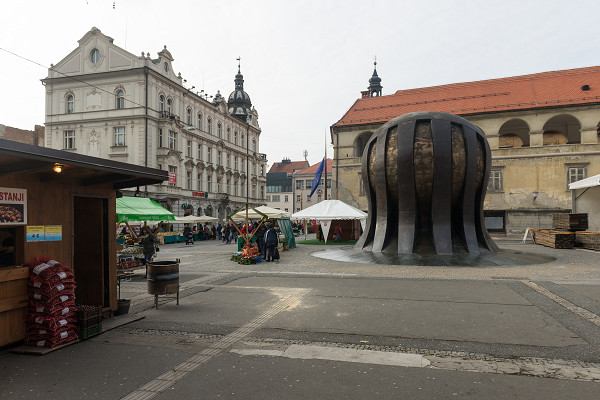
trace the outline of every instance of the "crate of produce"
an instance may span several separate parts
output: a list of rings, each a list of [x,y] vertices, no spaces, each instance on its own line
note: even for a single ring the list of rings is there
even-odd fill
[[[573,248],[575,243],[575,233],[569,232],[549,230],[541,230],[537,229],[533,231],[533,235],[534,243],[545,246],[558,249],[564,249]]]
[[[101,321],[102,315],[102,306],[82,305],[76,305],[77,311],[77,317],[78,321],[85,321],[97,319],[99,317]]]
[[[90,338],[99,334],[102,332],[102,327],[101,322],[100,324],[79,330],[79,337],[82,341],[83,340]]]
[[[584,248],[592,250],[600,251],[600,232],[576,232],[576,244]]]
[[[571,231],[585,231],[588,227],[588,213],[558,213],[552,215],[552,229],[556,230]]]

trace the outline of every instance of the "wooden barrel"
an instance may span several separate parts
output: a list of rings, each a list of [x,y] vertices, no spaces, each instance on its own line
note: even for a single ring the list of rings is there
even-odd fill
[[[178,293],[179,291],[179,261],[159,261],[157,262],[151,262],[148,264],[147,281],[148,294],[160,295]]]

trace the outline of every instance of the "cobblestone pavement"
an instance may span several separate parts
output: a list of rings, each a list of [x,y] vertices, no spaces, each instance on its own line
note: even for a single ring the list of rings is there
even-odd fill
[[[598,326],[600,307],[599,298],[591,298],[575,294],[567,288],[573,285],[586,285],[596,289],[600,283],[600,253],[578,249],[564,250],[550,249],[512,239],[496,239],[497,243],[504,249],[554,256],[556,260],[548,263],[524,266],[486,267],[408,266],[381,265],[340,262],[313,257],[311,253],[324,250],[324,246],[299,245],[296,249],[284,252],[279,263],[264,263],[242,266],[228,260],[235,250],[234,245],[225,245],[216,241],[198,242],[191,246],[180,244],[162,246],[159,258],[165,260],[180,259],[181,295],[185,297],[232,283],[243,277],[331,277],[361,279],[406,279],[510,282],[513,286],[520,282],[540,295],[537,301],[553,311],[553,316],[568,312],[560,322],[571,321],[575,315]],[[600,364],[584,360],[575,353],[565,358],[535,357],[515,352],[501,356],[475,351],[454,350],[398,345],[383,345],[375,343],[352,343],[348,341],[336,341],[335,335],[328,335],[331,340],[323,341],[305,340],[276,337],[267,330],[265,336],[256,331],[235,344],[230,351],[245,355],[283,357],[292,346],[301,346],[306,349],[322,347],[384,353],[413,354],[422,356],[426,361],[426,368],[530,376],[599,382],[600,378]],[[131,328],[126,326],[119,329],[120,334],[126,333],[135,337],[172,337],[174,346],[181,344],[209,347],[227,335],[164,329]],[[145,283],[137,276],[130,282],[124,282],[122,291],[132,297],[133,312],[143,312],[152,308],[153,298],[145,293]],[[160,305],[171,302],[173,298],[161,298]],[[599,355],[597,343],[591,343],[595,353]],[[592,329],[586,326],[580,330]]]

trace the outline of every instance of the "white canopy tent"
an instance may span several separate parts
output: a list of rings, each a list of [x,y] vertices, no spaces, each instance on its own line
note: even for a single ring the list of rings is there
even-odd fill
[[[198,223],[217,222],[219,218],[207,216],[198,216],[188,215],[190,216],[180,217],[175,217],[175,223]]]
[[[588,231],[600,231],[600,174],[577,181],[569,184],[569,188],[572,194],[572,213],[588,213]]]
[[[266,206],[260,206],[255,208],[256,210],[266,215],[268,219],[275,218],[290,218],[290,213],[281,210]],[[233,220],[244,220],[246,217],[246,210],[242,210],[231,216]],[[248,209],[248,219],[260,219],[264,216],[260,214],[251,209]]]
[[[363,231],[365,228],[367,213],[364,212],[339,200],[324,200],[314,205],[304,209],[296,213],[292,214],[292,219],[307,220],[319,220],[322,224],[323,235],[326,242],[331,225],[331,221],[340,219],[351,220],[359,220]]]

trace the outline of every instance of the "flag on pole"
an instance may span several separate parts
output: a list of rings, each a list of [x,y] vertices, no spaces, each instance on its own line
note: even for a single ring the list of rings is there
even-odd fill
[[[311,188],[311,191],[308,197],[310,198],[319,185],[326,161],[326,160],[325,156],[322,161],[315,174],[315,178],[313,180]]]

